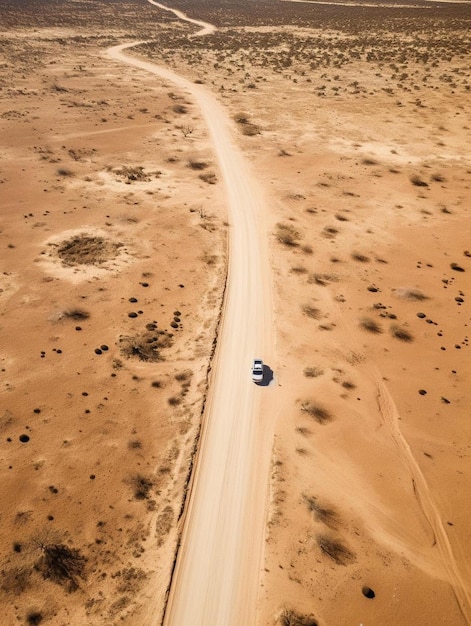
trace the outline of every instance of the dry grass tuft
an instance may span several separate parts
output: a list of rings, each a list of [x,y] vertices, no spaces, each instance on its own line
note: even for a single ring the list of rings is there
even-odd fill
[[[302,312],[307,316],[311,318],[316,320],[320,319],[321,313],[322,312],[318,309],[309,305],[303,305],[302,308]]]
[[[331,528],[337,528],[339,524],[339,517],[336,511],[330,508],[321,505],[316,497],[303,495],[303,500],[307,507],[310,512],[312,512],[316,520],[322,523]]]
[[[319,423],[324,424],[330,421],[332,421],[333,417],[331,413],[326,409],[320,405],[311,401],[309,401],[302,404],[301,410],[307,413]]]
[[[367,256],[359,252],[353,251],[351,254],[351,258],[356,261],[360,262],[365,263],[370,261],[370,258]]]
[[[333,560],[337,565],[347,565],[355,560],[355,555],[339,540],[325,534],[319,534],[317,537],[317,544],[323,553]]]
[[[423,292],[418,289],[412,288],[399,288],[394,291],[395,296],[406,300],[415,301],[423,301],[429,298]]]
[[[279,618],[279,622],[281,626],[318,626],[317,620],[311,615],[309,616],[298,613],[291,609],[284,609]]]
[[[423,180],[419,175],[414,174],[410,176],[410,181],[414,186],[423,187],[428,187],[428,183]]]
[[[80,320],[85,320],[89,318],[91,314],[87,311],[83,309],[77,307],[75,308],[69,309],[64,311],[63,313],[64,317],[77,321]]]
[[[395,324],[390,326],[390,331],[393,337],[405,342],[413,342],[413,335],[406,329]]]
[[[298,241],[300,237],[299,233],[292,225],[283,223],[278,223],[277,226],[276,237],[279,242],[289,247],[293,247],[298,246]]]
[[[365,330],[369,332],[378,334],[382,332],[381,326],[374,320],[372,318],[364,317],[360,320],[360,327]]]
[[[305,367],[303,371],[304,375],[309,378],[313,378],[321,376],[324,374],[324,370],[322,368],[316,367]]]

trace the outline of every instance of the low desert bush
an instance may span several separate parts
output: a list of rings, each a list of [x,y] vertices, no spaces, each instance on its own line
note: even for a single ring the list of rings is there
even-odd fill
[[[73,309],[68,309],[63,312],[64,317],[74,320],[78,321],[79,320],[85,320],[89,318],[91,314],[87,311],[83,309],[79,308],[71,308]]]
[[[325,534],[319,534],[317,537],[317,544],[323,553],[333,560],[337,565],[346,565],[355,560],[354,554],[339,540]]]
[[[303,495],[303,500],[307,507],[310,512],[312,512],[316,520],[322,523],[331,528],[336,528],[339,523],[339,519],[338,515],[336,511],[328,507],[324,506],[320,504],[317,498],[310,496]]]
[[[399,288],[394,291],[394,295],[400,298],[412,301],[423,301],[429,298],[423,292],[418,289],[412,288]]]
[[[292,225],[283,223],[278,223],[277,226],[276,236],[279,242],[289,247],[293,247],[298,246],[298,240],[300,236],[298,232]]]
[[[410,176],[410,181],[414,186],[423,187],[428,187],[428,183],[423,180],[419,175],[414,174]]]
[[[143,500],[148,499],[151,491],[154,486],[154,481],[153,477],[147,477],[140,474],[135,474],[129,478],[128,482],[132,488],[134,497],[137,500]]]
[[[351,258],[356,261],[360,262],[365,263],[370,261],[370,258],[367,256],[359,252],[353,251],[351,254]]]
[[[319,320],[318,319],[320,318],[321,312],[320,310],[316,308],[309,305],[303,305],[302,308],[302,312],[307,316],[313,319]]]
[[[378,334],[382,332],[381,326],[374,320],[371,318],[365,317],[360,320],[360,327],[365,330],[369,332]]]
[[[411,333],[406,329],[395,324],[392,324],[390,330],[392,336],[400,340],[405,342],[409,342],[413,341],[413,337]]]
[[[312,616],[305,615],[298,613],[291,609],[284,609],[281,614],[278,620],[281,626],[318,626],[317,620]]]
[[[318,404],[314,402],[306,402],[301,405],[301,410],[307,413],[319,423],[324,424],[332,420],[333,418],[330,412],[326,409]]]
[[[307,367],[305,368],[304,368],[303,372],[306,377],[311,378],[318,377],[324,374],[324,370],[318,367]]]
[[[45,579],[49,579],[58,584],[63,585],[70,591],[74,591],[79,588],[79,578],[85,579],[85,572],[86,558],[82,555],[78,549],[70,548],[63,544],[44,544],[40,543],[39,547],[42,553],[41,557],[35,566]]]

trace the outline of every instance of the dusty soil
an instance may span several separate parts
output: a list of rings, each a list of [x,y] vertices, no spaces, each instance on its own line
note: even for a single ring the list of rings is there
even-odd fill
[[[422,7],[407,9],[253,2],[248,12],[241,3],[178,3],[174,6],[221,28],[205,38],[187,39],[192,28],[146,2],[79,3],[6,3],[1,44],[0,130],[3,138],[0,165],[2,273],[0,277],[2,386],[0,415],[2,488],[0,601],[4,609],[3,623],[141,624],[160,617],[171,573],[186,482],[197,437],[224,283],[226,256],[226,207],[205,128],[197,108],[172,86],[107,58],[104,52],[112,43],[157,38],[139,52],[205,85],[223,101],[270,208],[265,217],[275,291],[276,401],[269,394],[259,419],[275,421],[264,565],[258,604],[259,624],[339,624],[467,624],[470,620],[471,541],[467,495],[471,487],[469,360],[471,247],[469,235],[470,186],[469,5],[414,3]]]

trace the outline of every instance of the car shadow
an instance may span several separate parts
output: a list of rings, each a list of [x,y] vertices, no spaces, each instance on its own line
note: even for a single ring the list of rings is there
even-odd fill
[[[262,381],[254,383],[260,386],[269,386],[274,380],[274,373],[273,371],[268,365],[264,364],[263,367],[263,377]]]

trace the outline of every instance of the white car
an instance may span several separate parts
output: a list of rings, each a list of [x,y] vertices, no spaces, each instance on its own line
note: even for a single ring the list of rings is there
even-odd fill
[[[254,359],[252,367],[252,381],[258,383],[263,381],[263,376],[264,368],[263,361],[260,359]]]

